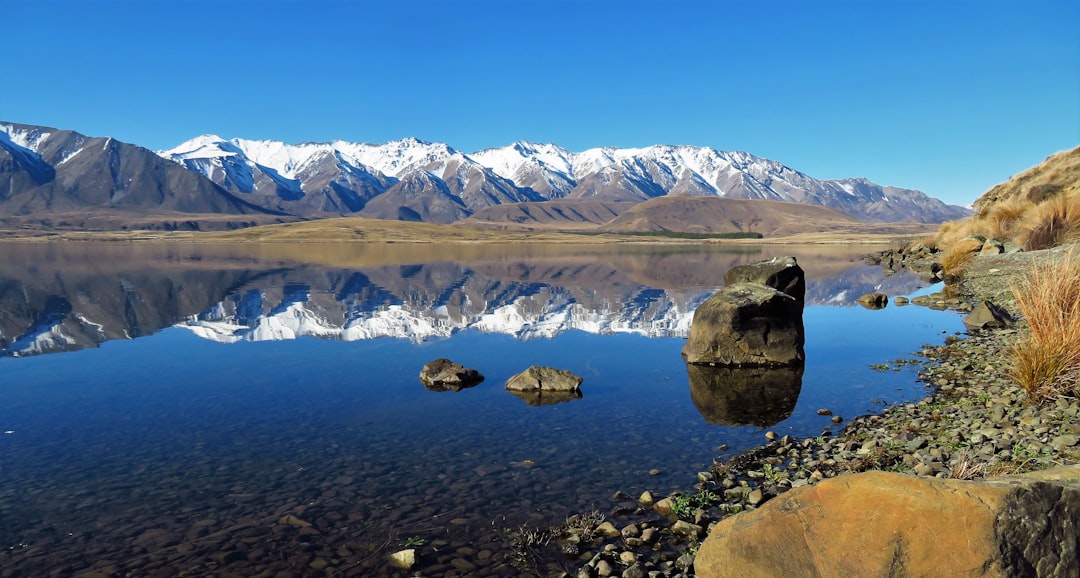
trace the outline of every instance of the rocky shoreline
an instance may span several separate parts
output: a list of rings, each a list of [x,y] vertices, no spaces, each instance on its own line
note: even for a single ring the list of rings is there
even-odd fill
[[[1062,398],[1036,407],[1027,401],[1025,392],[1007,377],[1007,350],[1020,334],[1017,327],[973,330],[963,337],[948,336],[943,345],[925,346],[918,359],[894,361],[920,365],[919,379],[927,385],[927,396],[917,403],[892,406],[877,415],[860,416],[845,423],[839,416],[816,438],[799,439],[765,432],[766,443],[728,460],[715,462],[709,471],[699,472],[696,486],[684,493],[659,498],[647,492],[640,496],[614,495],[615,507],[609,512],[582,513],[537,539],[545,545],[557,544],[574,561],[575,573],[551,567],[533,569],[540,575],[639,578],[694,576],[694,555],[714,524],[737,513],[752,510],[791,489],[851,473],[879,470],[942,478],[971,479],[1028,472],[1080,462],[1080,401]],[[979,301],[988,300],[1016,315],[1008,284],[1034,259],[1053,258],[1053,251],[978,257],[970,266],[964,279],[920,303],[929,307],[970,311]],[[909,257],[887,252],[870,258],[887,269],[909,265],[932,281],[939,274],[932,253]],[[521,544],[519,555],[523,565],[530,561],[535,544]]]

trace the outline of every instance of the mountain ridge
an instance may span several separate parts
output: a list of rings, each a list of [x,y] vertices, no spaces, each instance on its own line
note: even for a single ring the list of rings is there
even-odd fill
[[[483,211],[505,205],[583,200],[613,206],[629,205],[663,197],[690,197],[767,200],[835,208],[864,222],[934,223],[966,216],[970,210],[946,204],[919,191],[878,185],[862,178],[821,181],[775,161],[739,151],[729,152],[687,145],[655,145],[639,148],[599,147],[576,153],[555,145],[523,141],[466,154],[445,143],[428,142],[411,137],[381,144],[339,141],[292,144],[271,140],[224,139],[214,134],[195,137],[171,149],[155,152],[107,137],[88,137],[75,132],[0,121],[0,214],[17,215],[88,208],[151,209],[197,213],[281,215],[304,219],[351,216],[450,224],[480,213],[488,222],[503,214],[522,219],[521,210]],[[100,147],[104,154],[87,154]]]
[[[220,140],[204,135],[158,154],[184,163],[220,183],[197,159],[221,159],[230,150],[235,163],[246,163],[255,170],[271,169],[288,176],[295,167],[283,159],[301,158],[308,163],[316,150],[334,150],[348,166],[362,166],[386,179],[388,196],[372,210],[359,209],[357,213],[366,216],[447,223],[465,218],[488,207],[516,202],[540,202],[565,199],[591,199],[610,202],[640,202],[659,197],[676,195],[783,201],[836,208],[862,221],[935,223],[969,215],[964,207],[950,206],[919,191],[878,185],[862,177],[821,181],[776,161],[741,152],[686,145],[656,145],[640,148],[599,147],[576,153],[551,143],[541,144],[520,140],[505,146],[465,154],[449,145],[408,138],[379,145],[341,141],[292,145],[277,141]],[[457,161],[456,185],[448,178],[447,165],[450,159]],[[421,171],[441,181],[418,185],[416,178]],[[467,199],[461,195],[470,187],[484,192]],[[277,150],[276,155],[265,155],[267,147]],[[425,202],[414,200],[423,196],[431,197]],[[198,154],[198,148],[211,148]]]

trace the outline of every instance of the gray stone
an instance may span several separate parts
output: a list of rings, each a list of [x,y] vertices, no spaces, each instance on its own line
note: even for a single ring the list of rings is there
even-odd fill
[[[583,379],[569,371],[540,366],[532,366],[524,371],[510,378],[506,383],[505,388],[512,391],[533,391],[537,390],[546,391],[573,392],[579,391]]]
[[[738,283],[724,288],[710,297],[695,311],[689,337],[681,353],[688,363],[729,366],[785,366],[802,365],[805,359],[804,347],[805,337],[802,315],[802,303],[789,295],[764,285],[749,283]]]
[[[700,535],[702,531],[702,527],[698,525],[687,522],[683,520],[678,520],[671,526],[671,531],[675,534],[683,536],[690,539],[697,539]]]
[[[1065,448],[1075,446],[1080,440],[1077,435],[1071,434],[1067,434],[1056,437],[1048,444],[1056,451],[1060,451]]]
[[[805,274],[793,256],[783,256],[734,267],[725,272],[724,283],[729,286],[738,283],[753,283],[767,286],[789,295],[794,298],[802,305],[805,300]]]
[[[1007,311],[1002,308],[987,301],[981,301],[962,321],[968,329],[1004,328],[1012,324],[1013,320]]]

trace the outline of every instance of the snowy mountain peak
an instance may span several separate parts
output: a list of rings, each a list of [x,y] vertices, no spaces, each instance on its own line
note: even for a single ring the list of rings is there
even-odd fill
[[[203,174],[229,191],[261,195],[266,201],[256,203],[276,211],[291,212],[288,204],[320,193],[330,199],[319,204],[325,210],[342,214],[364,211],[367,201],[392,193],[363,215],[398,219],[400,214],[427,221],[432,210],[439,214],[434,222],[452,222],[490,205],[526,201],[585,198],[607,201],[641,201],[670,194],[770,200],[820,205],[836,208],[863,220],[938,222],[964,216],[965,209],[948,206],[917,191],[890,188],[887,196],[881,187],[863,180],[822,181],[779,163],[741,151],[726,151],[688,145],[655,145],[638,148],[598,147],[575,153],[553,144],[537,144],[523,139],[506,146],[466,154],[447,145],[409,137],[379,145],[343,141],[291,145],[277,141],[222,140],[215,135],[204,135],[160,154]],[[356,181],[346,175],[372,174],[361,193],[351,194]],[[442,183],[412,178],[421,171]],[[314,184],[309,175],[317,175],[320,180]]]

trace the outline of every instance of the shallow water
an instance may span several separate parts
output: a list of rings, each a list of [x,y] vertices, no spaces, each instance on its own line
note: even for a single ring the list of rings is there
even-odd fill
[[[429,550],[420,563],[425,574],[518,575],[503,558],[513,529],[554,525],[575,511],[610,508],[614,491],[664,493],[689,487],[713,459],[759,444],[766,429],[798,436],[817,436],[829,422],[819,407],[850,417],[923,395],[913,370],[876,372],[869,365],[895,360],[962,328],[958,315],[910,306],[871,311],[852,305],[858,296],[880,287],[892,296],[928,291],[916,276],[903,272],[888,276],[858,260],[865,247],[796,252],[807,275],[807,364],[801,376],[773,375],[768,388],[718,391],[690,373],[679,355],[693,309],[719,286],[728,267],[793,250],[787,247],[688,249],[652,248],[481,247],[420,250],[412,246],[251,247],[80,245],[0,245],[0,432],[0,502],[0,576],[72,575],[82,572],[122,575],[275,575],[392,575],[382,556],[410,539],[423,539]],[[533,406],[502,388],[505,379],[533,364],[569,369],[584,377],[581,399]],[[486,381],[458,392],[425,391],[417,376],[423,363],[444,356],[481,371]]]

